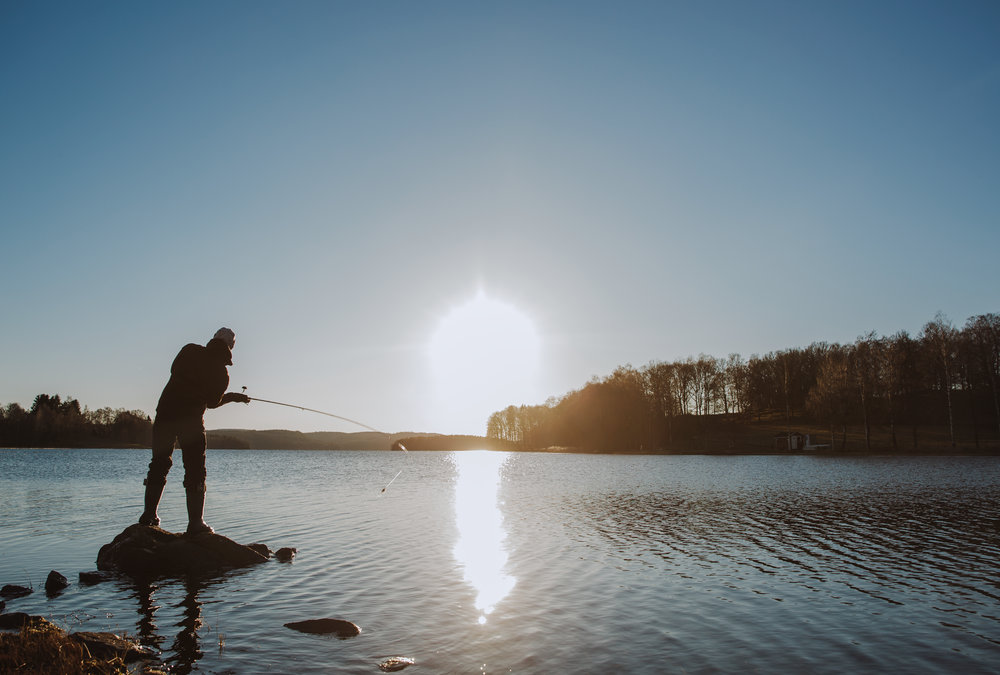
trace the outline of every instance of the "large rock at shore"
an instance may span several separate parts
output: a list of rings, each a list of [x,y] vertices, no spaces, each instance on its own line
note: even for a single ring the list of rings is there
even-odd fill
[[[97,566],[99,570],[116,571],[139,577],[160,576],[171,576],[183,574],[210,574],[236,568],[246,567],[266,561],[267,557],[249,547],[238,543],[222,535],[210,533],[192,535],[172,533],[157,527],[135,524],[128,527],[110,543],[103,546],[98,553]]]
[[[26,626],[38,628],[56,628],[53,624],[43,617],[20,612],[7,613],[0,614],[0,629],[7,630],[18,630]]]

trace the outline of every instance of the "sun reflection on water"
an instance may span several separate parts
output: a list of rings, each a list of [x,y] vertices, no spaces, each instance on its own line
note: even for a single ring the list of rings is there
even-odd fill
[[[455,490],[455,509],[458,538],[454,550],[455,558],[462,567],[464,580],[476,590],[475,607],[480,612],[479,624],[485,623],[488,616],[515,585],[516,579],[505,572],[508,556],[504,546],[506,534],[503,528],[503,519],[498,502],[500,470],[507,457],[506,453],[486,451],[454,452],[453,460],[457,469],[457,480]]]

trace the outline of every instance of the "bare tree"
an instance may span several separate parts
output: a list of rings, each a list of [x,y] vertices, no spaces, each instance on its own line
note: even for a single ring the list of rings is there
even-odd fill
[[[829,350],[824,360],[820,365],[817,381],[807,397],[807,406],[818,419],[827,419],[830,426],[830,438],[831,448],[835,447],[835,426],[840,425],[842,432],[841,450],[846,449],[847,425],[851,408],[850,402],[854,397],[848,354],[846,349],[835,346]]]
[[[731,411],[737,413],[742,413],[746,411],[748,392],[748,372],[746,363],[738,353],[730,353],[724,364],[724,399],[725,411],[727,415]]]
[[[921,340],[926,346],[934,362],[939,368],[938,386],[942,389],[945,395],[950,439],[952,448],[956,448],[956,441],[954,421],[954,412],[952,392],[955,382],[955,367],[957,332],[948,319],[939,311],[934,320],[925,325],[921,334]]]
[[[880,384],[879,377],[880,359],[878,338],[873,330],[857,339],[850,352],[850,359],[851,371],[858,396],[865,437],[865,444],[866,450],[871,450],[871,423],[873,399]]]
[[[997,433],[1000,434],[1000,394],[997,389],[1000,384],[1000,315],[992,313],[970,317],[967,321],[963,332],[967,334],[977,360],[982,377],[987,384],[991,393]]]
[[[660,362],[651,362],[642,371],[645,393],[650,402],[654,416],[665,425],[666,442],[669,444],[673,442],[673,424],[675,416],[681,412],[676,395],[675,380],[677,376],[677,369],[675,364]]]

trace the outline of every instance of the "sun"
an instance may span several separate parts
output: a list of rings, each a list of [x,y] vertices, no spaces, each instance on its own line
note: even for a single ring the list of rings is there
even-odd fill
[[[489,414],[507,406],[531,402],[539,363],[541,343],[533,321],[512,305],[490,298],[481,290],[473,299],[453,308],[441,318],[429,344],[429,354],[436,394],[437,418],[454,427],[442,431],[448,433],[468,433],[483,434]]]

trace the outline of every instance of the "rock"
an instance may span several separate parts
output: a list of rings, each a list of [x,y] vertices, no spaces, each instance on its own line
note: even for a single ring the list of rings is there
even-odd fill
[[[84,645],[95,658],[106,659],[119,657],[126,662],[130,662],[141,659],[150,659],[156,656],[154,651],[112,633],[100,632],[77,632],[69,635],[70,638]]]
[[[45,589],[48,596],[56,595],[69,586],[69,582],[67,578],[59,572],[51,570],[47,578],[45,584]]]
[[[330,618],[324,618],[287,623],[284,626],[300,632],[319,634],[334,634],[341,638],[346,638],[356,636],[361,632],[361,628],[355,624],[346,620]]]
[[[405,657],[392,657],[381,663],[379,665],[380,670],[387,672],[393,672],[401,670],[411,665],[414,665],[415,661],[411,658]]]
[[[6,605],[6,603],[4,600],[0,600],[0,613],[3,613]]]
[[[0,629],[14,630],[18,630],[27,625],[31,625],[39,628],[47,626],[56,627],[43,617],[31,615],[21,612],[0,614]]]
[[[33,589],[16,585],[8,584],[0,588],[0,597],[9,599],[12,598],[22,597],[28,595],[33,592]]]
[[[18,629],[27,623],[30,618],[28,614],[21,612],[13,612],[8,614],[9,613],[0,614],[0,629]]]
[[[88,585],[94,585],[111,579],[112,575],[109,572],[93,571],[87,572],[79,572],[79,580],[81,584]]]
[[[169,532],[158,527],[135,524],[128,527],[110,543],[103,546],[98,553],[97,568],[103,571],[120,571],[135,577],[172,576],[183,574],[209,574],[236,568],[245,567],[264,562],[267,558],[251,548],[215,533],[206,533],[193,536]]]
[[[281,562],[290,562],[297,552],[297,548],[284,547],[277,550],[274,555],[277,560]]]
[[[272,552],[266,544],[260,543],[252,543],[247,546],[268,559],[271,556]]]

